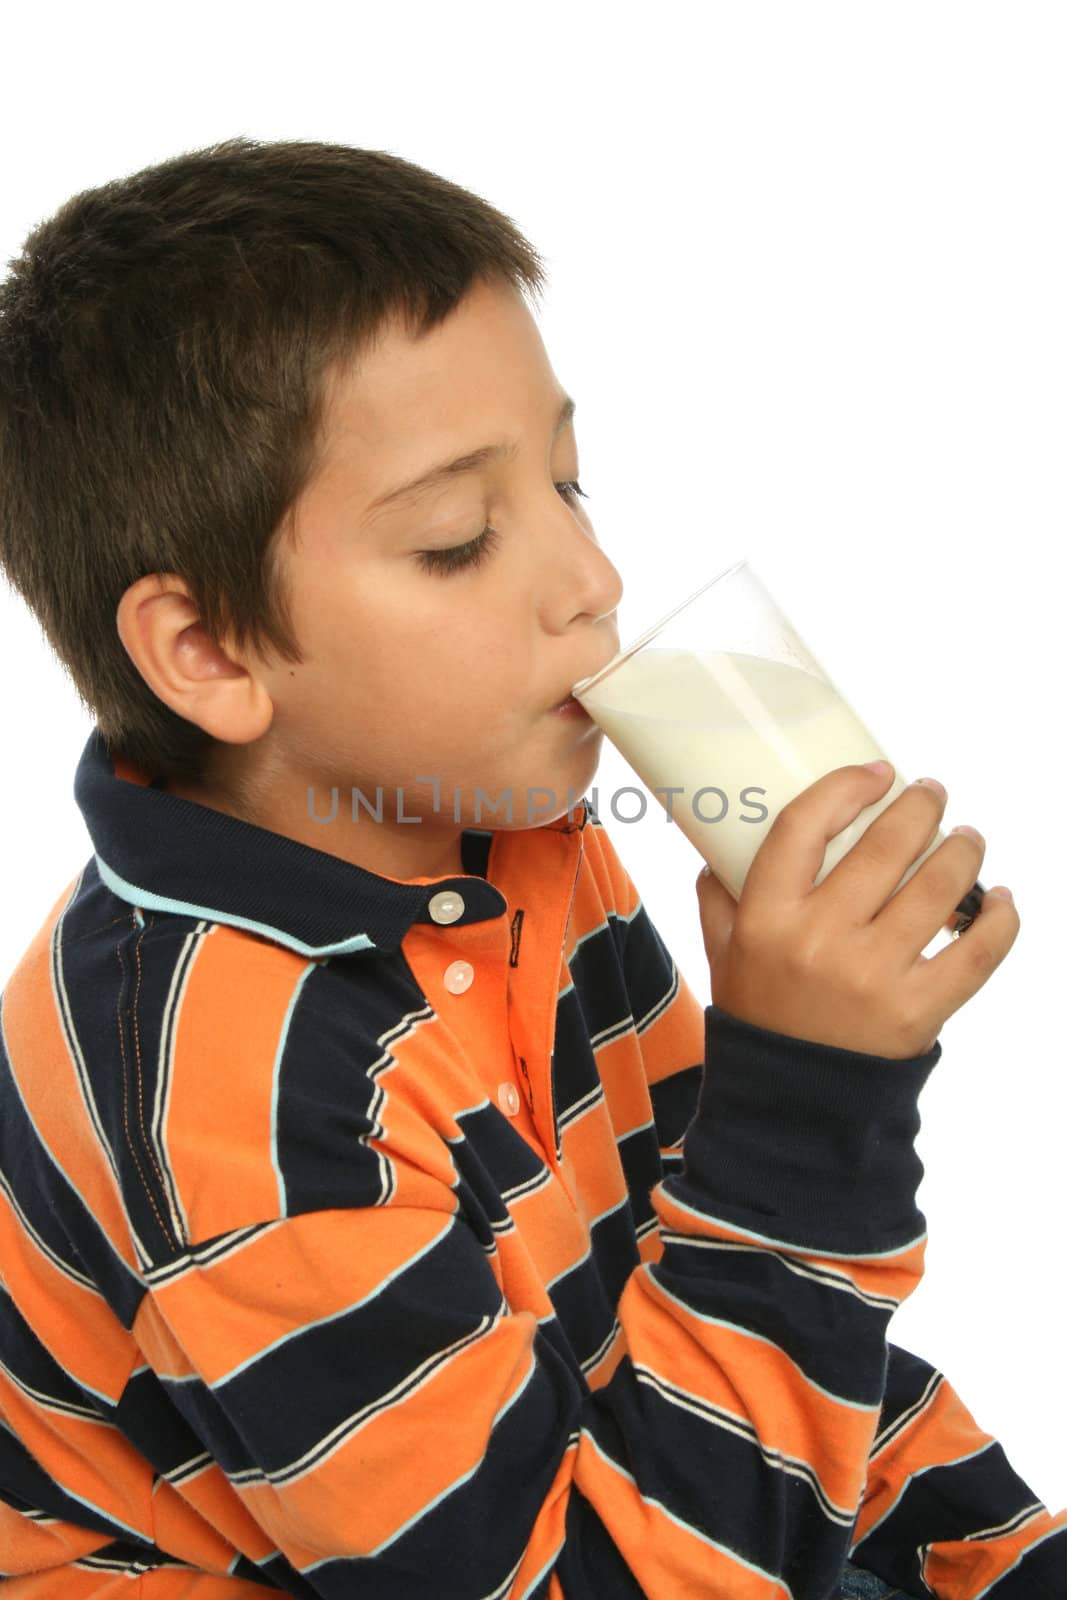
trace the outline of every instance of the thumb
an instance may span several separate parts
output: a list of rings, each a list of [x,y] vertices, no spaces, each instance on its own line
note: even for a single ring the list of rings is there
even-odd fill
[[[705,866],[697,879],[696,884],[701,926],[707,959],[713,968],[723,956],[731,938],[737,910],[737,902],[731,893],[714,874],[710,867]]]

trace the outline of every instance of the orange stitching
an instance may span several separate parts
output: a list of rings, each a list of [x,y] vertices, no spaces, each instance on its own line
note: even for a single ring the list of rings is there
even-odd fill
[[[128,1101],[126,1067],[126,1059],[121,1012],[117,999],[116,1006],[119,1039],[122,1062],[123,1119],[128,1147],[146,1195],[162,1232],[178,1248],[178,1243],[161,1217],[146,1180],[144,1172],[130,1136],[128,1113]],[[117,943],[115,947],[116,957],[119,963],[120,971],[124,976],[121,953],[121,944]]]
[[[133,1003],[133,1017],[134,1037],[137,1059],[138,1087],[138,1113],[142,1136],[151,1162],[161,1188],[165,1193],[166,1185],[144,1124],[143,1083],[139,1037],[138,1014],[138,1000],[141,977],[140,946],[146,931],[142,926],[135,948],[135,953],[137,964],[137,983]]]

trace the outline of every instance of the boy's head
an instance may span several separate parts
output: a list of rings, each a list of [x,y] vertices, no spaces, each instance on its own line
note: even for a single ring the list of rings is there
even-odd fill
[[[395,156],[344,146],[234,139],[76,196],[32,232],[0,291],[0,565],[35,613],[107,742],[173,790],[401,878],[456,870],[458,827],[476,825],[475,785],[494,799],[508,787],[517,828],[563,814],[594,774],[601,737],[591,723],[556,716],[552,705],[616,651],[620,577],[599,548],[575,491],[577,447],[558,384],[523,296],[542,289],[541,261],[511,222],[476,196]],[[377,508],[374,502],[434,464],[498,443],[515,447],[422,493]],[[350,822],[349,790],[383,791],[385,827]],[[468,544],[493,526],[476,562],[452,570],[422,554]],[[528,816],[528,791],[539,786],[559,797],[555,808]],[[342,791],[336,822],[316,824],[308,806],[328,814],[333,784]],[[403,816],[423,816],[417,829],[397,822],[396,789],[403,787]],[[507,826],[507,816],[482,802],[482,825]]]

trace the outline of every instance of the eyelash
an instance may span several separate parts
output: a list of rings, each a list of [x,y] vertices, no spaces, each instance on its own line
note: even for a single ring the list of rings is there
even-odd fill
[[[417,558],[422,566],[430,572],[446,575],[476,567],[496,546],[499,535],[497,529],[487,526],[477,538],[463,545],[440,550],[417,552]],[[562,498],[576,501],[578,497],[585,499],[589,498],[577,480],[570,480],[554,485]]]

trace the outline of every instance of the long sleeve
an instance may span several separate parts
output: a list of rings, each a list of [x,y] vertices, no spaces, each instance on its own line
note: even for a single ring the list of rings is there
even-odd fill
[[[1002,1446],[978,1425],[944,1377],[927,1362],[888,1341],[888,1365],[882,1410],[868,1463],[868,1476],[850,1554],[854,1562],[908,1593],[929,1593],[952,1600],[988,1595],[989,1600],[1034,1600],[1067,1595],[1067,1510],[1053,1516],[1009,1464]],[[630,911],[616,923],[620,953],[637,1016],[647,1014],[658,996],[681,988],[684,1004],[693,1015],[701,1009],[680,980],[672,958],[621,862],[613,855],[614,895]],[[694,1113],[700,1082],[654,1032],[649,1033],[646,1060],[665,1170],[681,1159],[682,1137]]]
[[[886,1393],[870,1460],[868,1482],[855,1533],[851,1559],[911,1593],[929,1592],[947,1600],[1060,1600],[1067,1592],[1067,1510],[1053,1516],[1012,1468],[1000,1444],[979,1426],[942,1373],[921,1358],[890,1343]]]
[[[383,1141],[353,1107],[345,1135],[350,1195],[364,1182],[367,1202],[314,1211],[213,1240],[154,1274],[133,1329],[153,1373],[217,1466],[182,1484],[184,1497],[211,1509],[219,1471],[237,1493],[225,1530],[283,1589],[306,1596],[420,1597],[521,1596],[595,1600],[725,1593],[758,1597],[828,1594],[848,1548],[883,1394],[886,1320],[921,1273],[922,1219],[916,1209],[915,1097],[938,1055],[893,1063],[765,1034],[710,1007],[705,1018],[707,1066],[695,1117],[684,1138],[684,1169],[654,1191],[662,1256],[632,1269],[617,1305],[622,1338],[611,1379],[591,1392],[560,1343],[550,1309],[513,1311],[500,1291],[501,1254],[516,1247],[514,1217],[480,1211],[471,1173],[457,1191],[444,1154],[413,1125]],[[392,1199],[380,1204],[382,1162],[393,1165]]]
[[[397,951],[299,946],[197,916],[116,917],[102,891],[55,926],[5,993],[0,1034],[0,1163],[15,1201],[1,1217],[4,1274],[3,1497],[25,1532],[0,1524],[0,1570],[40,1595],[66,1550],[80,1597],[136,1574],[147,1599],[186,1578],[189,1600],[244,1593],[257,1582],[295,1596],[409,1600],[665,1600],[719,1594],[757,1600],[832,1594],[860,1507],[886,1383],[885,1325],[921,1275],[924,1229],[916,1204],[918,1095],[941,1050],[904,1063],[789,1039],[696,1004],[658,939],[640,951],[634,894],[608,872],[603,830],[587,827],[584,853],[575,834],[534,831],[499,838],[492,883],[461,880],[465,917],[441,926],[424,906]],[[57,1518],[69,1531],[40,1548]]]

